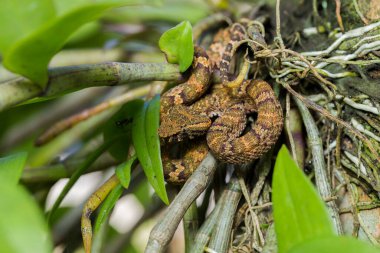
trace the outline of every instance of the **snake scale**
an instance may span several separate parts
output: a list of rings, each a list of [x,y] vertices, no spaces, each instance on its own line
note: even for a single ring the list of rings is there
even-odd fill
[[[254,161],[270,149],[277,140],[283,127],[283,116],[281,106],[269,84],[262,80],[245,80],[237,87],[238,92],[232,92],[231,88],[226,85],[230,80],[229,70],[232,58],[240,42],[247,38],[247,23],[236,23],[230,27],[221,30],[216,34],[213,42],[210,46],[208,52],[196,46],[191,74],[187,82],[174,87],[162,95],[161,100],[159,135],[162,141],[162,157],[166,182],[177,184],[183,184],[204,158],[210,150],[216,158],[224,162],[234,164],[244,164]],[[211,84],[211,75],[214,70],[220,70],[222,83]],[[256,112],[257,120],[247,128],[247,115]],[[170,149],[178,149],[175,144],[179,145],[182,154],[173,155]],[[263,37],[259,42],[264,43]]]

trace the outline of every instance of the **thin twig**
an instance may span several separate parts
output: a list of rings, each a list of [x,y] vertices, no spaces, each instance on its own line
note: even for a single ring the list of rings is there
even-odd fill
[[[322,115],[341,126],[342,126],[348,130],[355,136],[365,143],[367,147],[371,150],[378,161],[380,162],[380,157],[378,153],[372,144],[371,141],[358,131],[349,124],[346,122],[334,116],[329,112],[325,109],[309,100],[304,97],[292,89],[288,83],[277,80],[277,82],[281,83],[285,89],[286,89],[295,97],[300,100],[309,108],[318,112]]]
[[[354,5],[355,9],[355,10],[360,18],[366,26],[367,25],[369,24],[369,20],[364,16],[360,10],[359,6],[357,2],[357,0],[353,0]]]
[[[268,175],[271,170],[272,161],[271,160],[273,153],[273,149],[269,151],[261,157],[258,163],[255,168],[255,170],[258,170],[259,175],[257,181],[251,184],[255,186],[254,187],[250,194],[250,200],[253,207],[257,204],[260,194],[261,193],[266,179]],[[236,215],[235,221],[234,228],[237,228],[243,220],[245,214],[249,204],[245,203],[239,209]]]
[[[344,26],[342,21],[341,12],[341,1],[339,0],[335,0],[336,6],[336,7],[335,11],[338,24],[342,32],[344,32]]]
[[[302,55],[307,56],[322,56],[330,54],[332,51],[339,47],[340,44],[344,41],[348,39],[358,37],[374,29],[376,29],[380,26],[380,22],[376,22],[367,26],[361,27],[351,30],[347,32],[341,36],[332,44],[326,49],[321,51],[317,51],[305,52],[301,53]]]
[[[280,0],[276,0],[276,39],[278,40],[280,47],[281,50],[285,49],[285,47],[281,34],[281,26],[280,9]],[[284,53],[283,56],[284,57],[285,57]]]
[[[132,90],[121,95],[110,99],[99,104],[91,108],[82,111],[72,116],[62,120],[56,123],[46,131],[36,140],[35,145],[40,146],[50,141],[60,134],[71,128],[79,123],[92,117],[104,111],[123,104],[136,98],[146,95],[151,89],[149,85],[147,85]]]
[[[290,126],[290,120],[289,122],[290,114],[290,96],[288,92],[286,95],[286,104],[285,123],[285,128],[286,132],[289,142],[292,155],[293,159],[296,161],[298,161],[297,156],[297,154],[294,140],[292,132]]]

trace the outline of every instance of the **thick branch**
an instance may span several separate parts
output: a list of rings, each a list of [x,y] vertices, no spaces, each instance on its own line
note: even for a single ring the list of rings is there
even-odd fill
[[[149,240],[145,251],[146,253],[155,252],[153,253],[163,252],[173,236],[178,225],[188,208],[204,190],[210,182],[216,169],[216,159],[209,153],[185,184],[179,193],[175,198],[167,209],[164,218],[155,225],[150,234]]]
[[[0,101],[0,111],[28,100],[37,97],[48,97],[76,90],[98,86],[110,86],[121,85],[133,82],[144,81],[178,81],[183,78],[179,71],[178,65],[162,63],[125,63],[111,62],[109,63],[93,64],[51,68],[49,71],[49,80],[45,89],[43,89],[29,80],[25,78],[20,77],[1,84]]]

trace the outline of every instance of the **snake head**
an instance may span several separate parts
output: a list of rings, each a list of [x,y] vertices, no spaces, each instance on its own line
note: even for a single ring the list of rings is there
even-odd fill
[[[166,141],[171,142],[179,142],[188,139],[192,139],[197,136],[205,134],[211,125],[211,120],[206,115],[202,115],[196,114],[191,112],[187,106],[177,105],[169,109],[167,114],[161,116],[161,122],[160,126],[158,130],[159,136]]]

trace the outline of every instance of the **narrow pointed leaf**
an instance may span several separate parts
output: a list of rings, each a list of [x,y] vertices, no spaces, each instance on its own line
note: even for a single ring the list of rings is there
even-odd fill
[[[136,112],[133,119],[132,126],[132,138],[134,147],[139,161],[149,181],[153,188],[157,188],[156,186],[156,182],[154,179],[154,173],[152,168],[152,164],[147,147],[146,141],[145,130],[145,117],[147,106],[147,104],[145,104],[139,108],[136,108]]]
[[[150,158],[151,158],[153,169],[157,183],[158,188],[160,192],[160,194],[163,198],[164,203],[168,204],[169,203],[166,191],[161,156],[160,146],[160,142],[158,134],[159,123],[160,117],[160,96],[156,95],[150,102],[146,112],[145,126],[145,130],[147,146]]]
[[[132,127],[132,137],[133,143],[138,159],[149,182],[157,194],[161,199],[164,203],[168,203],[166,195],[167,194],[163,195],[158,184],[150,155],[148,149],[146,138],[146,133],[145,129],[146,125],[145,122],[146,118],[146,114],[149,104],[145,103],[141,108],[136,109],[136,113],[133,120]]]
[[[285,146],[283,146],[278,154],[275,166],[273,178],[273,202],[275,227],[278,243],[278,253],[284,253],[294,246],[306,240],[312,238],[335,235],[333,227],[325,206],[312,184],[309,180],[297,166],[291,157]]]

